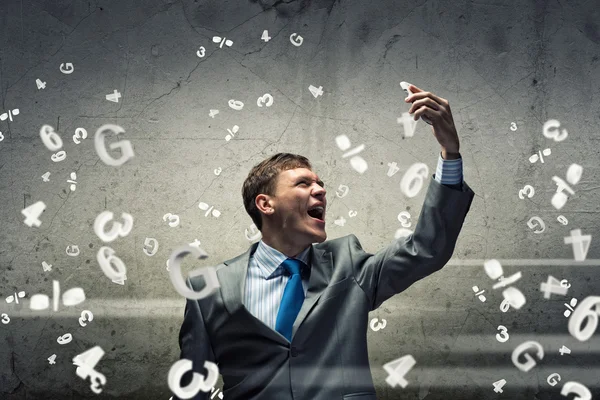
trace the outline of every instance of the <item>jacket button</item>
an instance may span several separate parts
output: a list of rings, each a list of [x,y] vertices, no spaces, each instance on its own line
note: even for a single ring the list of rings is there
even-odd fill
[[[296,347],[292,347],[291,350],[291,356],[294,357],[298,356],[298,351]]]

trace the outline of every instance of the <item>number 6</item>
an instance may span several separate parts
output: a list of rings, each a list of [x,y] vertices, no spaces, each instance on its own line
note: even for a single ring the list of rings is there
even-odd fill
[[[423,163],[415,163],[407,170],[403,177],[401,181],[401,190],[407,197],[411,198],[416,196],[422,188],[424,179],[428,176],[429,171],[427,165]]]
[[[55,132],[53,127],[49,125],[43,125],[40,131],[40,136],[43,142],[47,148],[51,151],[56,151],[62,148],[63,144],[61,137]]]
[[[99,250],[97,254],[97,260],[101,268],[107,277],[112,280],[119,280],[125,277],[126,273],[126,267],[123,261],[115,255],[115,251],[111,248],[106,246],[102,246]]]
[[[589,296],[583,300],[569,319],[568,329],[572,336],[581,342],[586,341],[593,335],[598,325],[598,316],[600,305],[600,296]],[[585,326],[582,330],[583,323],[585,320]],[[595,305],[595,310],[592,309]]]

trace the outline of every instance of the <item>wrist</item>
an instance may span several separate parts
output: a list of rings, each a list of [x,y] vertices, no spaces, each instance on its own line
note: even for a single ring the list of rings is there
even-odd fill
[[[457,150],[454,152],[447,151],[444,149],[442,149],[441,154],[442,158],[445,160],[453,160],[461,158],[461,156],[458,150]]]

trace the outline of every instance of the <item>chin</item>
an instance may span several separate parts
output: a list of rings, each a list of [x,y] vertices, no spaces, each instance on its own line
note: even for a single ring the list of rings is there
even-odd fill
[[[325,231],[322,232],[324,233],[317,235],[315,235],[313,244],[314,243],[319,243],[323,242],[327,239],[327,235]]]

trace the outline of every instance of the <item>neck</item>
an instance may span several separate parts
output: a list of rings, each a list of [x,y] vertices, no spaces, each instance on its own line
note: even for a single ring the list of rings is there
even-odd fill
[[[290,258],[295,257],[312,244],[304,245],[296,243],[289,243],[283,235],[267,235],[263,234],[262,241],[269,246],[277,250],[283,254]]]

